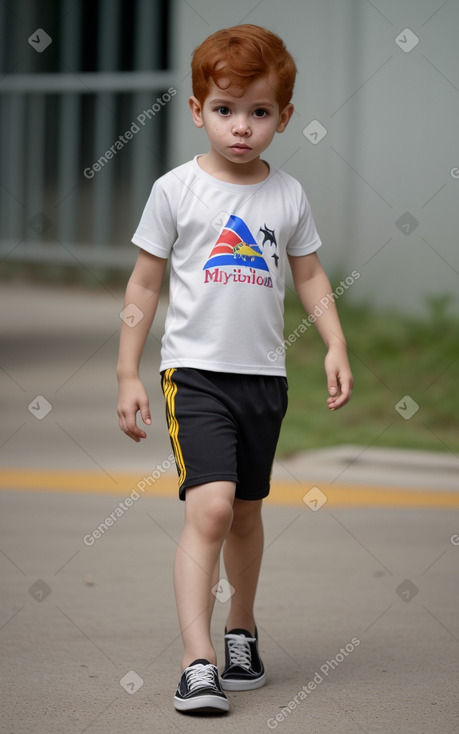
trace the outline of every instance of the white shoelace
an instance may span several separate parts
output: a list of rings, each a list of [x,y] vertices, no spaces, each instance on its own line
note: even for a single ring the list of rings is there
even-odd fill
[[[251,668],[252,659],[251,658],[251,652],[249,643],[253,643],[256,642],[256,638],[249,638],[244,635],[236,634],[226,634],[225,637],[228,643],[230,662],[231,665],[238,665],[248,670]]]
[[[215,688],[214,668],[211,665],[197,664],[188,668],[186,672],[186,677],[188,688],[192,692],[199,688],[210,687]]]

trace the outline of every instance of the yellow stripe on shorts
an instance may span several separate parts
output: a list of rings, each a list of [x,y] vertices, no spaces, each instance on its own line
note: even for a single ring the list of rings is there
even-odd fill
[[[171,438],[176,464],[179,470],[179,486],[181,486],[185,480],[186,476],[186,469],[184,460],[178,436],[179,432],[179,424],[175,414],[175,398],[178,388],[172,378],[176,368],[170,368],[165,371],[163,381],[163,388],[166,401],[166,414],[169,434]]]

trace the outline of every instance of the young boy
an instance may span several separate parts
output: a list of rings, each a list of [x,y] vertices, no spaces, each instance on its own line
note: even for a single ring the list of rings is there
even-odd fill
[[[268,148],[276,132],[283,133],[293,112],[292,97],[296,65],[279,37],[258,26],[243,25],[215,32],[194,51],[192,63],[193,96],[188,100],[194,124],[206,131],[210,150],[161,177],[154,185],[132,242],[141,248],[126,290],[125,305],[135,304],[144,316],[134,327],[122,324],[118,367],[119,393],[118,412],[121,429],[137,443],[147,435],[135,422],[138,410],[145,425],[151,425],[148,397],[139,376],[139,360],[155,314],[167,259],[171,257],[170,302],[162,344],[160,369],[169,432],[179,475],[179,496],[185,503],[185,523],[174,560],[174,588],[183,643],[182,676],[173,701],[178,711],[227,711],[229,704],[224,691],[250,690],[265,685],[265,670],[259,655],[253,606],[263,550],[262,500],[269,494],[271,469],[281,424],[287,405],[287,383],[282,345],[285,268],[288,256],[297,293],[308,314],[332,289],[315,252],[321,245],[302,186],[286,173],[269,165],[259,156]],[[350,399],[352,382],[345,341],[333,302],[316,323],[328,351],[325,361],[330,410],[340,409]],[[228,583],[234,588],[225,631],[225,668],[219,678],[210,628],[222,547]]]

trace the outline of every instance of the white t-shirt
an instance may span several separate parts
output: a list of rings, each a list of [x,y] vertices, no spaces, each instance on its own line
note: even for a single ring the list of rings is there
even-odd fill
[[[241,185],[220,181],[201,170],[196,158],[170,171],[155,182],[132,241],[139,247],[161,258],[171,258],[170,283],[170,301],[162,343],[160,370],[175,367],[191,367],[219,372],[274,375],[285,375],[285,354],[273,361],[272,354],[283,341],[283,321],[286,255],[301,256],[315,252],[321,244],[306,196],[299,182],[288,174],[272,166],[266,179],[254,185]]]

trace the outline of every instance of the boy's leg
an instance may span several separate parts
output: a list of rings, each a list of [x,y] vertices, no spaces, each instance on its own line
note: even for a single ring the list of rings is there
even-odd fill
[[[262,508],[262,500],[243,500],[235,497],[233,507],[233,520],[225,542],[223,553],[226,572],[229,583],[234,587],[235,591],[231,598],[231,605],[226,626],[228,631],[236,628],[248,630],[251,634],[255,635],[254,604],[255,596],[262,558],[264,537],[261,512]]]
[[[175,557],[174,572],[174,585],[179,621],[184,647],[182,670],[199,657],[216,664],[216,655],[210,638],[210,619],[215,598],[211,593],[212,587],[218,579],[218,567],[221,549],[233,521],[233,504],[235,492],[235,482],[220,481],[196,486],[187,490],[185,504],[185,522]]]

